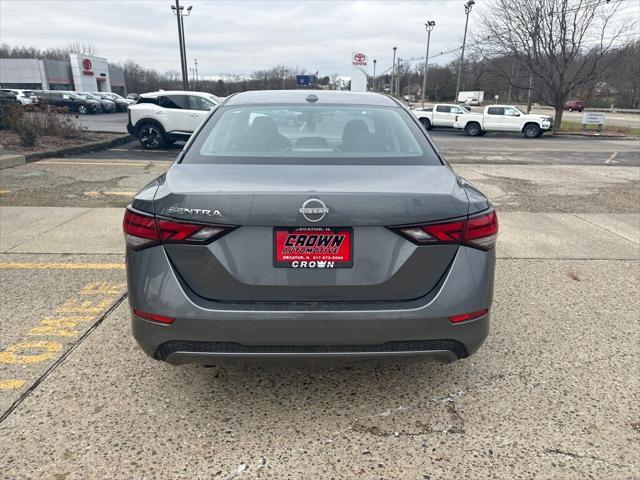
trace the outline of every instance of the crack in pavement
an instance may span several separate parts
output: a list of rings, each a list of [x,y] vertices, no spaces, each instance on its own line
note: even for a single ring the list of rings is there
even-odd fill
[[[22,393],[0,417],[0,426],[11,414],[55,369],[101,324],[125,299],[127,297],[127,293],[125,292],[118,298],[111,305],[96,321],[75,343],[71,345],[69,349],[65,352],[41,375],[34,382],[26,391]]]
[[[547,448],[543,451],[548,454],[552,454],[563,455],[575,459],[588,459],[602,462],[607,464],[613,466],[621,468],[630,467],[634,466],[631,464],[621,464],[609,461],[603,458],[593,455],[584,455],[562,450],[557,448]]]

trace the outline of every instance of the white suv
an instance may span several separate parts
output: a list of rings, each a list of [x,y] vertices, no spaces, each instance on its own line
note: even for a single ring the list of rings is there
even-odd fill
[[[136,104],[128,107],[128,122],[127,129],[130,134],[137,136],[143,147],[153,149],[172,143],[177,140],[187,140],[212,109],[220,103],[220,99],[214,95],[202,92],[186,91],[160,91],[141,95]]]
[[[31,90],[17,89],[2,89],[3,92],[12,93],[16,94],[16,99],[19,104],[24,105],[38,102],[35,94]]]

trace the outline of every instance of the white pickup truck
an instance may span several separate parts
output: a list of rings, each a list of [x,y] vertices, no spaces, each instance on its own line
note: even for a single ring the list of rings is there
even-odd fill
[[[430,130],[434,127],[438,127],[453,128],[456,117],[469,113],[458,105],[452,104],[436,104],[426,109],[412,109],[412,112],[427,130]]]
[[[545,115],[527,114],[523,112],[515,106],[507,105],[493,105],[485,107],[484,113],[468,113],[457,117],[454,122],[454,128],[463,129],[470,136],[479,136],[489,131],[512,132],[520,132],[527,138],[536,138],[542,135],[546,131],[551,130],[553,126],[553,118]]]

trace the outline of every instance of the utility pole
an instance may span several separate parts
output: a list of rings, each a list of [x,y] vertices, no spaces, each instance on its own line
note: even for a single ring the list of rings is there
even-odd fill
[[[396,98],[400,98],[400,82],[401,70],[400,72],[401,59],[399,56],[398,59],[396,81]]]
[[[188,77],[187,70],[186,51],[184,35],[184,28],[183,17],[190,15],[193,6],[188,6],[185,12],[183,5],[180,7],[179,0],[175,0],[175,5],[170,6],[177,19],[177,23],[179,40],[179,45],[181,61],[181,67],[183,87],[184,90],[188,90]]]
[[[421,103],[422,103],[422,108],[424,109],[425,100],[426,84],[428,64],[429,55],[430,37],[431,32],[435,25],[435,21],[426,21],[425,26],[427,33],[427,46],[426,50],[424,70],[423,83]]]
[[[393,96],[395,92],[394,80],[395,76],[395,68],[396,54],[397,48],[395,45],[393,48],[393,53],[392,72],[390,90],[390,94]]]
[[[528,94],[527,109],[527,114],[531,113],[532,105],[532,101],[533,81],[533,74],[530,73],[529,80]]]
[[[198,63],[197,59],[194,59],[194,69],[195,73],[194,78],[194,91],[195,91],[197,86],[198,80]]]
[[[534,54],[537,58],[538,51],[537,49],[538,45],[539,25],[539,19],[540,7],[536,8],[533,42],[533,48]],[[529,72],[530,73],[529,78],[528,99],[527,106],[527,114],[531,113],[532,103],[533,81],[533,72],[530,67]]]
[[[373,83],[372,88],[375,93],[376,90],[376,67],[377,61],[375,58],[373,61]]]
[[[465,4],[465,12],[466,18],[462,49],[458,75],[455,95],[454,102],[457,102],[459,92],[460,88],[464,56],[468,26],[469,15],[475,2],[474,0],[468,0]]]

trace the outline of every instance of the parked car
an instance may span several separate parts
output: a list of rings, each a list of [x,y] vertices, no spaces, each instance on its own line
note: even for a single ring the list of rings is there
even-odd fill
[[[91,93],[85,92],[76,92],[78,96],[86,100],[97,101],[100,105],[100,110],[106,113],[111,113],[116,111],[116,105],[114,101],[102,98],[98,96]]]
[[[65,92],[74,96],[87,102],[91,106],[90,113],[100,113],[103,109],[101,99],[97,99],[85,92]]]
[[[563,110],[567,110],[571,112],[574,111],[582,112],[584,110],[585,106],[584,102],[583,101],[571,100],[573,101],[568,101],[563,104]]]
[[[17,95],[14,93],[9,91],[1,90],[0,93],[0,102],[4,105],[19,105],[20,103],[17,98]]]
[[[144,148],[157,148],[175,141],[188,139],[211,110],[219,103],[217,97],[208,93],[188,91],[159,91],[141,95],[136,104],[128,107],[128,122],[127,129],[132,135],[136,135]]]
[[[116,106],[116,111],[123,112],[127,111],[127,107],[133,103],[133,102],[127,100],[117,95],[110,92],[91,92],[95,95],[103,99],[109,100],[114,102]]]
[[[426,129],[430,130],[435,127],[453,128],[456,117],[468,113],[461,106],[453,104],[436,104],[426,109],[413,109],[412,112]]]
[[[338,91],[283,90],[245,92],[231,96],[209,115],[169,170],[139,192],[125,212],[126,266],[133,335],[148,356],[171,363],[203,362],[210,364],[249,358],[329,359],[422,358],[446,363],[467,357],[479,348],[489,332],[498,227],[497,214],[487,198],[449,168],[416,118],[399,101],[379,94]],[[270,113],[287,110],[310,119],[301,127],[279,127]],[[173,96],[174,92],[160,92],[159,96]]]
[[[59,91],[43,91],[43,93],[38,95],[39,103],[49,104],[58,107],[67,107],[70,111],[80,113],[78,114],[96,113],[99,107],[99,102],[91,100],[86,100],[77,95],[75,92]]]
[[[19,104],[24,105],[35,103],[37,101],[37,97],[35,95],[32,90],[16,89],[4,89],[1,91],[5,92],[12,93],[16,95],[16,99]]]
[[[515,106],[509,105],[493,105],[485,107],[484,113],[467,113],[456,118],[454,124],[454,128],[463,129],[470,136],[475,136],[484,135],[487,131],[520,132],[527,138],[536,138],[540,136],[545,132],[552,129],[553,125],[553,118],[545,115],[531,114],[527,114],[523,112]]]

